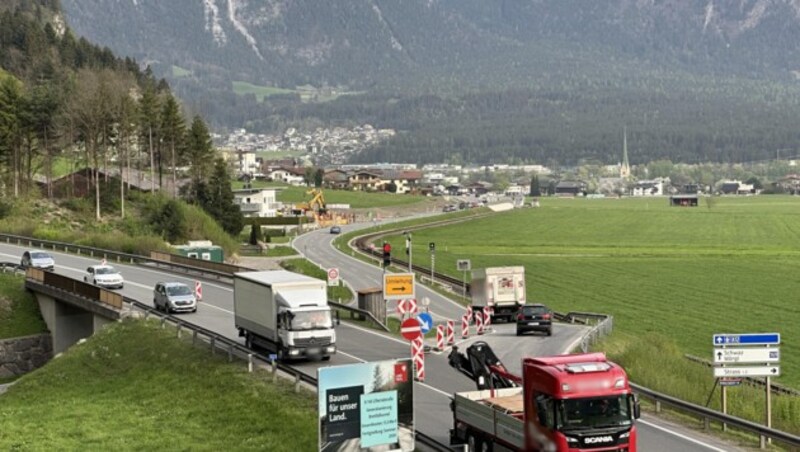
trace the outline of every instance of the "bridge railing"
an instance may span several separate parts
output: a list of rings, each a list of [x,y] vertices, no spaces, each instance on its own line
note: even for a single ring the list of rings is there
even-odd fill
[[[800,437],[795,435],[766,427],[756,423],[709,409],[633,384],[634,391],[654,401],[658,412],[662,404],[669,405],[675,409],[693,414],[702,418],[707,426],[712,420],[759,436],[763,448],[767,439],[771,439],[792,447],[800,447]],[[270,364],[279,370],[295,375],[296,382],[305,382],[316,386],[316,379],[304,374],[289,366],[272,361],[268,358],[254,353],[240,344],[211,331],[172,316],[163,315],[151,307],[125,297],[124,301],[153,315],[165,317],[169,321],[176,324],[179,331],[183,328],[191,329],[197,334],[205,335],[211,342],[212,352],[218,348],[227,348],[231,360],[235,351],[241,354],[247,353],[250,361],[259,359]],[[576,323],[596,322],[581,342],[584,349],[584,340],[588,341],[586,347],[602,335],[610,333],[613,326],[613,317],[595,313],[572,312],[565,314],[558,314],[563,319],[571,320]],[[452,450],[447,446],[436,442],[432,439],[418,434],[418,440],[431,441],[430,450]],[[184,271],[203,272],[222,273],[189,266],[175,264],[176,267],[183,267]],[[30,247],[35,243],[51,244],[56,242],[40,241],[31,238]],[[104,250],[92,249],[105,252],[109,256],[116,254],[123,255],[125,253],[115,253]],[[144,262],[153,260],[127,254]],[[14,237],[7,234],[0,234],[0,239]],[[229,277],[230,273],[222,275]]]
[[[123,298],[121,294],[75,279],[66,276],[35,268],[30,267],[26,269],[26,278],[36,281],[49,286],[79,295],[87,299],[94,300],[118,309],[122,309],[123,305]]]

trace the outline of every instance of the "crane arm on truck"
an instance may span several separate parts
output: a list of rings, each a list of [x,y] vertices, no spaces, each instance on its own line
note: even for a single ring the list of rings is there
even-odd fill
[[[459,352],[457,347],[453,346],[452,350],[448,357],[449,365],[474,380],[479,390],[519,387],[522,382],[521,377],[511,374],[497,357],[491,348],[486,342],[478,341],[468,347],[465,354]]]

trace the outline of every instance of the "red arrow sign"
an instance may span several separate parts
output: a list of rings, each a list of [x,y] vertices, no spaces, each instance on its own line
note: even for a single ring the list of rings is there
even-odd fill
[[[416,318],[409,318],[402,322],[400,330],[403,337],[410,341],[411,341],[421,336],[421,330],[420,325]]]

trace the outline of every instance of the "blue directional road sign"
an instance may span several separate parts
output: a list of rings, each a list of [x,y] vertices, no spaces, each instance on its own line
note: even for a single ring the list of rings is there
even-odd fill
[[[420,330],[423,335],[430,331],[433,325],[433,320],[431,315],[426,312],[418,314],[417,319],[420,325]]]
[[[716,346],[741,345],[775,345],[780,344],[780,333],[764,333],[760,334],[713,334],[713,344]]]

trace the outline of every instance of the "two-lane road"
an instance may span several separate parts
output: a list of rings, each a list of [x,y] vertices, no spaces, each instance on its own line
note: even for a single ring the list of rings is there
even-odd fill
[[[415,412],[417,428],[440,441],[446,443],[451,422],[449,399],[453,392],[474,389],[474,383],[448,366],[445,354],[428,354],[426,358],[426,382],[415,384]],[[296,367],[313,376],[319,366],[392,359],[409,356],[410,350],[407,342],[397,337],[343,322],[337,329],[339,353],[329,362],[300,362]],[[532,336],[519,339],[504,330],[503,325],[498,325],[493,333],[481,336],[497,350],[502,350],[500,358],[512,368],[525,355],[562,353],[567,344],[580,336],[580,328],[560,324],[553,337]],[[203,282],[203,298],[197,313],[183,315],[184,319],[233,339],[239,340],[233,319],[232,286],[223,283]],[[180,281],[192,285],[193,279],[160,269],[143,266],[134,266],[109,262],[120,269],[126,281],[124,295],[152,305],[152,289],[157,281]],[[642,451],[674,450],[699,451],[733,449],[697,444],[701,440],[676,436],[671,427],[669,431],[649,427],[645,422],[640,423],[642,430]],[[341,258],[335,265],[343,269],[342,275],[354,286],[345,262],[359,262],[335,251],[330,244],[331,236],[326,232],[319,231],[302,237],[298,242],[300,246],[307,244],[307,253],[321,252]],[[98,263],[96,258],[51,252],[55,256],[57,273],[80,279],[87,266]],[[431,298],[431,306],[441,317],[462,313],[461,307],[454,303],[437,299],[439,295],[432,292],[422,292]],[[354,274],[364,278],[364,284],[379,285],[381,271],[375,267],[360,263],[363,267],[353,267]],[[0,243],[0,260],[17,261],[26,248]],[[321,243],[303,241],[318,239]],[[516,345],[508,347],[503,345],[510,342]]]

